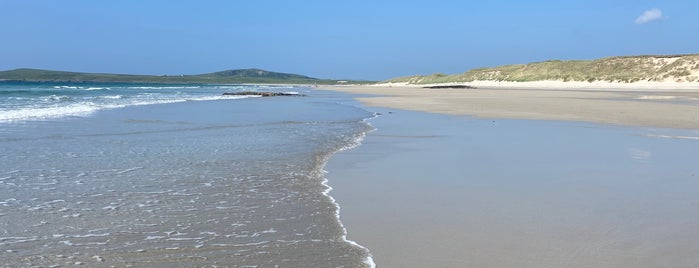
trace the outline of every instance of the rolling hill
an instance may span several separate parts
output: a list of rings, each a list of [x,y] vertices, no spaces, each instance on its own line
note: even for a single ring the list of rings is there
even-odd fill
[[[261,84],[337,84],[340,80],[322,79],[314,78],[302,75],[274,72],[258,69],[249,69],[229,70],[205,74],[168,76],[118,74],[96,73],[86,73],[31,69],[24,68],[5,71],[0,71],[0,81],[52,82],[107,82],[130,83],[199,83],[222,84],[256,83]],[[342,81],[352,83],[367,82],[365,81]]]

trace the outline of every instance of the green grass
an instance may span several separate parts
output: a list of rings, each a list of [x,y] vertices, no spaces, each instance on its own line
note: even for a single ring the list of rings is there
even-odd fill
[[[111,74],[101,73],[85,73],[30,69],[13,69],[15,70],[0,71],[0,81],[54,82],[108,82],[131,83],[151,83],[174,84],[187,84],[191,83],[204,84],[238,84],[243,83],[266,84],[337,84],[339,80],[325,79],[319,79],[301,75],[284,73],[273,72],[257,69],[229,70],[211,73],[195,75],[162,76],[148,75]],[[348,83],[368,83],[372,81],[348,81]]]
[[[699,80],[699,78],[692,76],[692,72],[699,70],[699,55],[677,55],[649,56],[631,56],[615,57],[592,60],[577,60],[565,61],[555,60],[525,64],[509,65],[491,68],[483,68],[473,69],[461,74],[450,75],[446,76],[437,74],[424,76],[412,76],[393,79],[384,82],[399,82],[417,84],[448,83],[469,82],[482,80],[491,81],[503,81],[520,82],[550,80],[590,82],[598,81],[621,82],[654,81],[661,81],[668,78],[678,81],[686,81],[693,82]],[[664,64],[657,64],[654,60],[666,61]]]

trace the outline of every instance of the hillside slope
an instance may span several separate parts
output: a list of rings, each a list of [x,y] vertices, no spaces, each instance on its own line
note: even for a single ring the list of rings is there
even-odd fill
[[[294,74],[273,72],[257,69],[229,70],[211,73],[195,75],[188,75],[168,76],[115,74],[97,73],[87,73],[56,71],[35,69],[13,69],[15,70],[0,71],[0,81],[58,82],[110,82],[133,83],[218,83],[222,84],[241,83],[267,83],[300,84],[336,84],[339,80],[320,79]]]
[[[659,82],[686,82],[699,83],[699,54],[693,55],[638,56],[611,57],[594,60],[578,60],[564,61],[556,60],[524,64],[509,65],[498,67],[473,69],[461,74],[450,75],[436,74],[425,76],[411,76],[392,79],[384,82],[397,83],[422,84],[470,82],[475,81],[495,81],[518,82],[545,81],[549,80],[560,81],[567,81],[590,82],[599,81],[629,83],[642,81]]]

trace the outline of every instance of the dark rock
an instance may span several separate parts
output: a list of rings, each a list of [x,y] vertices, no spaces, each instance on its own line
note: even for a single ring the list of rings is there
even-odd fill
[[[304,96],[304,95],[296,93],[282,92],[263,92],[247,91],[244,91],[240,92],[226,92],[222,94],[225,95],[246,96],[260,96],[264,97],[283,96]]]
[[[471,89],[475,89],[477,88],[472,86],[466,85],[439,85],[435,86],[426,86],[422,88],[433,89],[455,89],[460,88]]]

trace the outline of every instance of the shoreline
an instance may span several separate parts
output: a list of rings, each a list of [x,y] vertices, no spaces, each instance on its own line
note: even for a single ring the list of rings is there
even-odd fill
[[[351,85],[347,86],[323,86],[316,89],[338,91],[359,95],[356,99],[366,106],[418,111],[433,113],[474,116],[478,118],[521,119],[584,122],[629,126],[654,127],[684,129],[699,129],[699,90],[681,89],[671,90],[652,88],[642,89],[600,88],[596,89],[547,87],[537,88],[520,88],[502,87],[467,89],[427,89],[420,86],[384,86],[372,85],[362,86]]]
[[[696,92],[699,88],[699,82],[647,81],[631,82],[633,83],[601,81],[586,82],[582,81],[574,81],[548,80],[520,82],[477,80],[476,81],[427,84],[390,83],[378,83],[373,86],[380,87],[413,87],[436,86],[459,85],[466,85],[484,89],[526,89],[575,90],[593,90],[616,91],[668,91],[666,90]]]
[[[374,130],[370,129],[369,130],[365,130],[355,136],[351,143],[344,146],[324,156],[321,161],[323,163],[318,167],[319,175],[322,179],[322,186],[325,188],[322,195],[329,199],[335,208],[335,212],[334,213],[336,220],[342,231],[341,240],[351,245],[364,251],[367,255],[363,261],[364,264],[369,268],[376,268],[376,264],[369,248],[351,239],[348,239],[348,232],[347,228],[343,223],[341,217],[341,210],[342,208],[337,200],[333,197],[332,192],[335,189],[331,186],[327,175],[328,171],[325,169],[326,167],[333,157],[345,151],[351,150],[362,145],[362,141],[366,138],[367,134]],[[375,116],[364,119],[363,122],[367,123],[367,120],[377,117]]]

